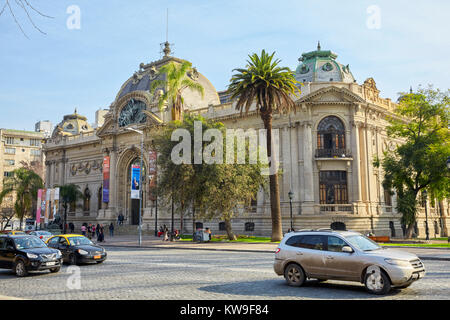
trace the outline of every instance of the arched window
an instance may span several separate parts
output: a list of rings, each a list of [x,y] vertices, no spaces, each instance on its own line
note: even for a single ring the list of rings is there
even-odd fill
[[[328,116],[320,121],[317,130],[317,157],[334,157],[336,156],[341,157],[343,154],[345,157],[345,127],[342,121],[338,117],[334,116]]]

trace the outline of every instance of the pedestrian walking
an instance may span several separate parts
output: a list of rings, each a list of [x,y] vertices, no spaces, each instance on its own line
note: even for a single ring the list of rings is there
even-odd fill
[[[92,239],[92,226],[91,222],[88,226],[87,230],[89,239]]]
[[[113,238],[114,230],[114,226],[112,222],[111,221],[109,228],[111,238],[112,236]]]
[[[92,232],[91,230],[92,234],[92,237],[96,238],[95,237],[97,236],[96,231],[96,226],[94,225],[92,225]]]
[[[96,228],[96,232],[97,238],[99,234],[100,224],[97,224]]]
[[[166,225],[163,226],[164,230],[164,236],[163,241],[169,241],[169,231]]]
[[[73,235],[75,227],[73,223],[71,221],[69,224],[70,231]]]
[[[83,236],[86,236],[86,226],[83,224],[81,227],[81,232]]]
[[[103,242],[104,240],[104,233],[103,226],[98,225],[98,228],[96,228],[97,232],[97,242]]]

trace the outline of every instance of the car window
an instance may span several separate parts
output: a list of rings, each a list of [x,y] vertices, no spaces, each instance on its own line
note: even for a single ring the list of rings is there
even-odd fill
[[[56,245],[59,241],[59,237],[54,237],[50,239],[48,243],[51,244]]]
[[[59,243],[62,245],[68,245],[68,243],[66,239],[62,237],[60,237]]]
[[[7,239],[3,238],[0,238],[0,249],[4,249],[5,247],[6,240],[5,242],[5,240]]]
[[[287,240],[285,244],[289,246],[298,247],[300,247],[301,240],[303,237],[304,236],[300,236],[296,235],[298,236],[293,236],[288,239]]]
[[[23,249],[40,248],[46,247],[45,243],[40,239],[34,236],[30,236],[32,237],[26,237],[16,238],[15,240],[16,248],[19,250]]]
[[[69,237],[70,244],[73,246],[86,245],[93,245],[92,241],[85,237]]]
[[[318,235],[306,235],[304,236],[303,236],[300,243],[299,242],[299,247],[305,248],[308,249],[320,250],[324,250],[324,236]]]
[[[335,236],[328,236],[328,251],[337,252],[342,252],[342,247],[347,246],[349,245],[343,240]]]

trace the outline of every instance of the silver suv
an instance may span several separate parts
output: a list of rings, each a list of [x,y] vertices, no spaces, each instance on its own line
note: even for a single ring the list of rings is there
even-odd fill
[[[288,284],[292,286],[302,286],[307,278],[312,278],[324,281],[329,279],[349,281],[355,281],[363,283],[368,291],[375,294],[387,294],[391,288],[405,288],[425,275],[425,269],[419,258],[414,254],[397,250],[384,248],[357,232],[324,230],[319,229],[287,233],[276,250],[274,266],[275,273],[284,276]]]

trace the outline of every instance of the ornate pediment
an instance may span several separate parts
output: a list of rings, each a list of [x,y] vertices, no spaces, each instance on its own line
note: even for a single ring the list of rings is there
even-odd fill
[[[359,103],[363,103],[365,102],[361,97],[356,94],[345,88],[341,88],[333,86],[328,86],[330,87],[323,88],[313,92],[303,97],[296,101],[296,105],[307,104],[338,104]]]

